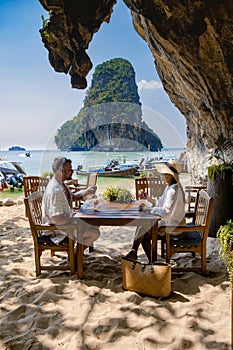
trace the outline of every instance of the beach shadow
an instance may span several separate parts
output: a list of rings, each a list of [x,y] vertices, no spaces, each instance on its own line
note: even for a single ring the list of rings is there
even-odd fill
[[[2,286],[4,293],[1,298],[0,334],[1,344],[10,350],[21,349],[39,349],[54,350],[65,345],[71,349],[75,338],[75,348],[88,350],[101,349],[119,349],[123,343],[123,349],[129,342],[128,349],[169,349],[170,344],[175,344],[176,348],[183,349],[190,349],[198,344],[202,344],[202,349],[229,349],[229,343],[218,340],[214,341],[216,329],[206,309],[207,300],[202,297],[202,288],[213,288],[218,286],[225,292],[227,287],[223,283],[226,276],[220,271],[211,270],[207,277],[192,273],[172,274],[172,294],[167,298],[154,298],[123,290],[120,257],[129,248],[129,242],[118,243],[99,254],[98,249],[94,253],[84,255],[84,280],[77,280],[76,275],[72,276],[67,273],[58,271],[42,273],[39,277],[35,277],[35,272],[32,237],[29,229],[17,225],[18,221],[16,216],[4,233],[3,246],[0,251],[1,258],[0,262],[1,266]],[[176,340],[178,332],[177,327],[184,327],[188,330]]]
[[[24,221],[25,221],[25,227],[29,227],[29,226],[27,218],[24,218],[17,216],[13,217],[10,217],[12,218],[6,220],[2,223],[0,225],[0,234],[4,233],[5,232],[14,228],[22,227],[23,226],[18,226],[18,223]]]

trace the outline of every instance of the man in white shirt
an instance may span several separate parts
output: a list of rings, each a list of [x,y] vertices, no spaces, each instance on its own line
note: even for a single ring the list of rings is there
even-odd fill
[[[54,159],[52,166],[52,168],[54,175],[47,186],[43,197],[42,208],[42,212],[43,222],[58,225],[64,225],[70,222],[72,217],[73,217],[72,202],[79,200],[90,194],[95,194],[97,187],[95,186],[91,186],[85,190],[77,191],[73,194],[64,183],[64,181],[70,179],[73,173],[72,164],[71,160],[64,157],[59,157]],[[74,240],[79,240],[84,245],[84,249],[87,247],[92,245],[95,240],[99,237],[100,233],[98,228],[87,224],[76,217],[77,223],[77,234],[74,233]],[[50,238],[53,243],[60,244],[66,239],[67,241],[66,232],[56,230],[53,236]]]

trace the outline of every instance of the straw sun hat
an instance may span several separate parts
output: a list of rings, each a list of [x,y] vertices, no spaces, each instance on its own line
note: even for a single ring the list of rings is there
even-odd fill
[[[177,182],[179,182],[179,175],[177,165],[175,161],[171,159],[167,162],[166,162],[159,164],[156,165],[156,169],[162,174],[170,174],[174,177]]]

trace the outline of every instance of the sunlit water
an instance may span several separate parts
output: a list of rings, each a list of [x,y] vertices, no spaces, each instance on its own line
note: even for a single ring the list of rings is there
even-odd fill
[[[54,150],[48,150],[44,151],[36,150],[31,152],[31,157],[25,157],[24,152],[20,151],[0,151],[0,158],[12,161],[20,162],[28,175],[41,175],[45,172],[51,172],[51,165],[54,158],[64,156],[72,160],[73,169],[76,170],[79,164],[83,165],[84,169],[105,164],[108,159],[114,159],[121,155],[128,161],[139,163],[142,158],[159,156],[158,152],[143,153],[133,152],[121,152],[123,153],[115,152],[65,152]],[[97,184],[99,193],[102,193],[108,186],[118,186],[127,188],[133,191],[134,189],[134,179],[130,178],[98,177],[98,181]],[[172,158],[177,159],[183,150],[179,148],[174,149],[168,149],[162,152],[164,158]],[[0,192],[0,198],[9,197],[17,197],[24,194],[22,190],[15,189],[14,192],[6,191]],[[86,176],[77,176],[75,170],[74,172],[73,178],[78,177],[80,183],[86,183]]]

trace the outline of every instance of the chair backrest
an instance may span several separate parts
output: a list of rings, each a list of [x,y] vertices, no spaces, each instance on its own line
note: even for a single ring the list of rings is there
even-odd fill
[[[188,185],[190,186],[185,186],[184,192],[185,190],[185,196],[187,204],[188,205],[187,212],[190,213],[194,212],[196,203],[197,196],[198,192],[202,189],[206,189],[206,186],[198,185]]]
[[[214,201],[212,197],[210,197],[206,190],[203,190],[203,189],[198,191],[196,203],[195,207],[195,211],[194,224],[197,225],[201,225],[205,226],[205,231],[199,231],[200,234],[203,239],[203,235],[205,235],[206,240],[207,239],[210,223],[213,205]]]
[[[36,191],[31,194],[27,197],[24,198],[24,200],[27,216],[29,220],[30,225],[32,234],[34,241],[37,241],[37,238],[41,233],[42,232],[35,229],[35,225],[39,225],[42,224],[42,205],[43,193],[39,191]]]
[[[24,191],[25,197],[27,197],[32,193],[36,191],[40,191],[44,192],[49,181],[49,179],[44,177],[36,176],[25,176],[24,179]]]
[[[148,185],[149,196],[156,198],[160,197],[162,194],[167,184],[166,183],[162,178],[158,177],[147,177]]]
[[[146,193],[148,196],[148,184],[147,177],[143,177],[139,178],[136,178],[135,181],[135,193],[136,191],[135,195],[137,200],[140,199],[140,191],[142,191]]]
[[[139,178],[136,178],[135,181],[135,189],[136,195],[135,193],[136,199],[140,199],[140,191],[142,191],[144,192],[151,197],[156,198],[160,197],[162,194],[166,186],[166,182],[162,179],[159,177],[143,177]]]
[[[98,174],[97,172],[92,172],[94,173],[90,173],[88,174],[87,183],[87,187],[91,186],[95,186],[97,182]]]

